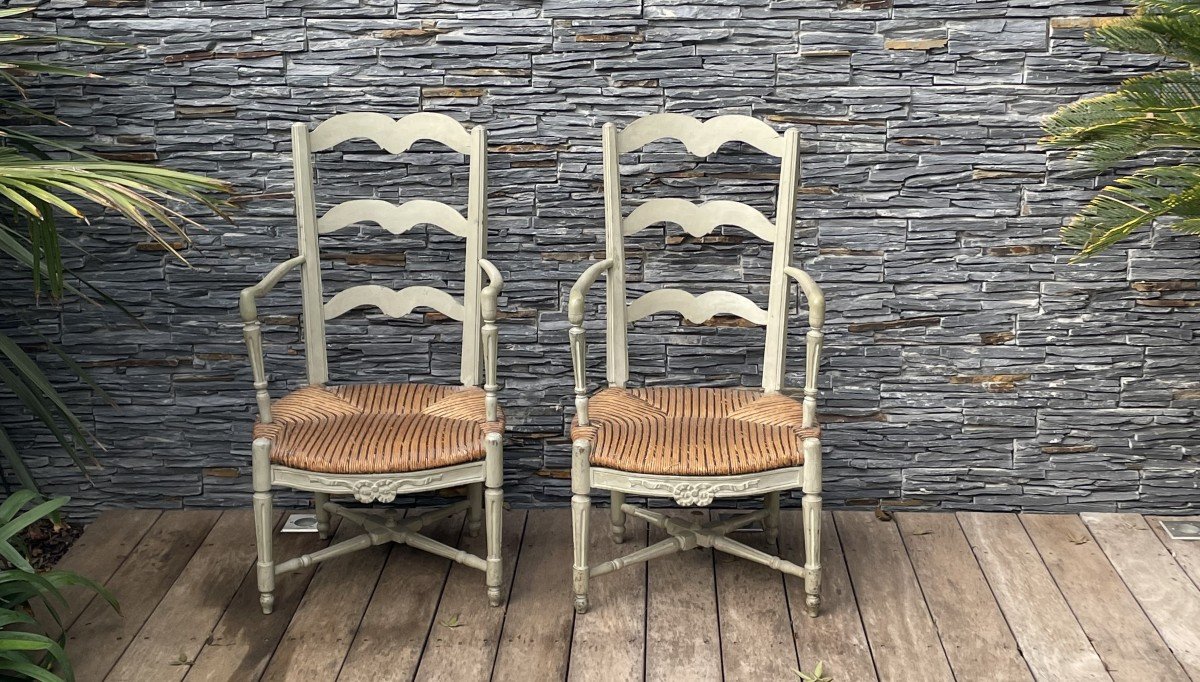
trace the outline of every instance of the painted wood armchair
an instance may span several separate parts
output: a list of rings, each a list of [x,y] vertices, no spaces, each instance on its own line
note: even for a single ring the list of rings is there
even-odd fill
[[[310,132],[303,122],[292,125],[296,212],[299,229],[299,255],[276,266],[261,282],[241,292],[240,307],[252,367],[259,414],[253,441],[253,501],[258,547],[257,577],[263,613],[272,612],[275,577],[324,560],[386,542],[403,543],[485,571],[488,599],[493,606],[501,603],[502,439],[505,419],[497,400],[497,298],[503,284],[499,271],[486,259],[486,130],[478,125],[468,132],[459,122],[439,113],[417,113],[395,120],[379,113],[348,113],[329,118]],[[429,307],[463,324],[460,386],[421,384],[363,384],[329,385],[324,323],[361,306],[374,306],[390,317],[403,317],[418,307]],[[398,205],[376,199],[357,199],[337,204],[318,218],[315,209],[312,154],[359,137],[371,140],[393,155],[405,152],[415,140],[433,140],[467,156],[470,161],[467,216],[441,202],[417,199]],[[462,301],[430,286],[411,286],[398,291],[374,284],[348,287],[325,300],[317,238],[360,222],[373,222],[397,235],[419,224],[431,224],[465,240],[465,286]],[[256,302],[297,267],[301,274],[303,326],[308,385],[273,402],[269,395]],[[277,564],[273,554],[272,485],[314,492],[319,531],[327,537],[333,513],[364,527],[363,535]],[[400,521],[386,510],[351,509],[331,501],[331,496],[348,495],[361,503],[390,503],[398,495],[466,485],[467,500]],[[468,533],[477,534],[486,516],[487,556],[483,559],[419,534],[422,527],[466,508]]]
[[[575,375],[576,415],[572,428],[573,585],[576,611],[587,611],[589,579],[641,562],[699,546],[711,547],[803,578],[808,615],[818,615],[820,589],[821,451],[816,413],[817,375],[823,335],[824,301],[820,288],[806,272],[792,265],[794,218],[798,172],[798,130],[790,129],[782,135],[760,120],[744,116],[721,116],[702,122],[686,115],[667,113],[642,117],[621,130],[609,122],[603,128],[606,258],[585,270],[569,296],[570,341]],[[732,314],[766,328],[761,390],[672,387],[629,388],[627,325],[650,316],[673,310],[696,324],[720,314]],[[662,222],[678,224],[693,236],[705,235],[721,225],[734,225],[774,244],[766,311],[740,294],[716,290],[696,296],[680,289],[657,289],[627,303],[624,238]],[[679,139],[694,156],[708,156],[728,141],[739,141],[780,159],[780,177],[774,223],[750,205],[724,199],[697,205],[683,199],[661,198],[644,201],[625,216],[621,203],[620,156],[663,138]],[[594,487],[611,492],[613,541],[622,543],[627,513],[666,530],[670,538],[594,567],[588,560],[590,493]],[[770,545],[778,538],[780,492],[802,488],[806,562],[803,567],[726,537],[729,533],[761,520]],[[583,298],[601,273],[606,275],[606,370],[608,386],[588,398]],[[706,506],[720,499],[765,495],[763,509],[707,524],[678,519],[625,503],[626,494],[670,498],[682,506]],[[807,360],[802,402],[783,395],[787,328],[792,280],[800,285],[808,304]]]

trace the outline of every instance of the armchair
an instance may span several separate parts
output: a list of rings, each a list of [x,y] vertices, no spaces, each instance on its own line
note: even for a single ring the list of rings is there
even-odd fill
[[[241,291],[240,307],[258,409],[252,444],[253,504],[258,548],[257,579],[263,613],[272,612],[276,577],[337,556],[387,542],[407,544],[483,571],[490,604],[501,604],[501,534],[504,415],[498,403],[496,315],[503,280],[497,268],[486,259],[486,131],[478,125],[469,132],[456,121],[442,114],[418,113],[396,120],[378,113],[350,113],[331,117],[311,131],[301,122],[292,127],[296,208],[299,230],[299,255],[275,266],[260,282]],[[419,307],[431,308],[463,324],[461,386],[426,384],[329,384],[324,324],[359,306],[373,306],[392,318],[407,315]],[[447,205],[418,198],[397,206],[377,199],[357,199],[338,204],[318,218],[315,208],[311,155],[355,137],[366,137],[395,155],[405,152],[416,139],[434,140],[470,157],[467,217]],[[464,293],[461,301],[438,289],[421,285],[395,290],[375,284],[345,288],[326,300],[322,288],[318,238],[359,222],[374,222],[396,235],[425,222],[465,239]],[[302,312],[308,385],[273,401],[269,392],[257,302],[297,268],[301,274]],[[327,538],[333,514],[364,527],[364,534],[281,563],[274,558],[272,485],[313,492],[319,532]],[[351,496],[359,503],[390,503],[400,494],[443,489],[466,485],[468,499],[425,514],[398,518],[387,510],[351,509],[330,500],[334,496]],[[431,522],[466,509],[468,534],[477,535],[486,517],[487,557],[479,557],[419,534]]]
[[[571,429],[572,447],[573,588],[576,611],[587,611],[589,580],[627,566],[699,546],[710,547],[803,578],[808,615],[817,616],[820,600],[821,451],[816,399],[825,305],[821,289],[807,273],[792,264],[795,201],[798,172],[798,130],[790,129],[781,135],[761,121],[746,116],[722,116],[704,122],[679,114],[658,114],[639,119],[620,131],[611,122],[603,127],[606,257],[585,270],[571,290],[568,305],[576,413]],[[766,328],[762,384],[759,390],[702,388],[686,386],[630,388],[626,329],[632,322],[664,312],[677,312],[696,324],[719,314],[733,314]],[[680,289],[658,289],[626,302],[624,238],[661,221],[676,224],[697,237],[724,225],[734,225],[774,244],[767,310],[738,293],[714,290],[697,296]],[[679,139],[693,155],[706,156],[728,141],[738,140],[780,159],[780,178],[774,222],[749,205],[723,200],[696,205],[681,199],[651,199],[623,215],[619,156],[662,138]],[[588,546],[591,491],[596,488],[611,492],[611,535],[617,544],[623,541],[627,514],[662,528],[670,538],[599,565],[590,565]],[[761,520],[769,544],[777,544],[781,491],[802,489],[805,556],[804,567],[728,538],[731,532]],[[802,402],[782,394],[791,281],[798,283],[807,300],[809,326]],[[603,273],[606,278],[606,387],[589,397],[586,372],[585,295]],[[679,506],[706,506],[721,499],[763,495],[763,509],[703,525],[625,503],[628,494],[673,499]]]

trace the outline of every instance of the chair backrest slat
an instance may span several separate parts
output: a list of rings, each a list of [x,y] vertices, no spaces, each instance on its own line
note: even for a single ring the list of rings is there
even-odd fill
[[[762,387],[767,392],[777,392],[782,386],[785,369],[788,307],[790,302],[792,258],[797,185],[799,176],[799,133],[794,127],[781,134],[759,119],[736,115],[719,116],[704,122],[683,114],[665,113],[642,117],[619,131],[614,124],[605,124],[603,137],[606,228],[606,257],[612,260],[607,279],[608,351],[608,380],[611,386],[624,386],[628,379],[627,324],[661,312],[679,312],[692,323],[701,323],[719,314],[731,314],[766,327]],[[663,288],[652,291],[626,304],[624,238],[656,223],[675,223],[694,236],[703,236],[723,225],[735,226],[773,244],[767,310],[760,307],[744,295],[727,291],[711,291],[697,295],[678,289]],[[757,209],[736,201],[716,200],[698,204],[679,198],[648,199],[622,218],[620,154],[636,151],[659,139],[677,139],[695,156],[707,156],[729,141],[741,142],[780,159],[780,177],[774,222]]]
[[[302,272],[303,320],[309,385],[322,385],[329,381],[324,323],[360,306],[373,306],[392,318],[408,315],[417,307],[431,308],[463,324],[461,379],[465,385],[479,385],[481,378],[481,358],[480,261],[486,254],[486,130],[478,125],[468,132],[459,122],[443,114],[420,112],[394,120],[381,113],[359,112],[335,115],[310,130],[303,122],[292,125],[293,163],[300,254],[305,256]],[[434,141],[469,157],[470,165],[466,216],[447,204],[418,198],[399,205],[377,199],[352,199],[334,206],[318,219],[316,214],[312,154],[356,138],[366,138],[392,154],[404,153],[418,140]],[[464,290],[461,302],[448,293],[428,286],[411,286],[397,291],[380,285],[349,286],[325,301],[321,276],[318,237],[361,222],[375,223],[394,234],[400,234],[419,224],[431,224],[465,240]]]
[[[656,223],[669,222],[677,224],[695,238],[706,235],[723,225],[732,225],[746,230],[755,236],[769,242],[774,242],[776,227],[761,211],[741,202],[725,200],[716,200],[697,205],[685,199],[677,198],[659,198],[645,201],[623,219],[623,236],[630,236]]]
[[[452,207],[437,201],[417,199],[398,205],[378,199],[356,199],[337,204],[318,219],[318,234],[328,234],[360,222],[373,222],[397,236],[420,224],[432,224],[457,237],[467,238],[471,231],[469,220]]]
[[[681,289],[664,288],[649,292],[636,299],[628,305],[628,322],[632,323],[658,313],[667,312],[678,312],[691,322],[700,324],[719,314],[732,314],[758,325],[766,325],[768,320],[768,311],[762,309],[747,297],[729,291],[710,291],[696,296]]]
[[[415,141],[428,140],[440,143],[457,152],[467,155],[472,153],[471,136],[460,123],[446,115],[429,112],[413,113],[396,120],[384,114],[372,112],[356,112],[334,116],[318,125],[310,134],[310,151],[315,152],[324,151],[350,139],[365,138],[392,154],[401,154],[408,150]]]
[[[357,285],[340,291],[323,305],[323,320],[330,321],[357,307],[364,306],[374,306],[386,315],[397,318],[410,314],[417,307],[429,307],[456,321],[465,320],[464,305],[442,290],[427,286],[412,286],[397,290],[379,285]]]
[[[725,143],[733,141],[743,142],[775,157],[782,157],[785,151],[786,143],[783,137],[769,125],[759,119],[742,115],[724,115],[701,121],[688,115],[672,113],[661,113],[640,118],[624,128],[620,133],[619,153],[626,153],[635,151],[654,141],[666,138],[679,140],[695,156],[709,156]]]

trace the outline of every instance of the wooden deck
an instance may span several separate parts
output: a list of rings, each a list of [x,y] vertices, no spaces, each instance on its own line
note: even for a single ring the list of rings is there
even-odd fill
[[[1200,544],[1168,540],[1153,518],[1132,514],[1022,515],[987,513],[899,513],[883,522],[867,511],[826,514],[824,614],[815,620],[804,616],[802,585],[757,565],[700,549],[594,580],[591,613],[575,617],[570,600],[570,523],[567,510],[506,512],[505,537],[509,599],[505,608],[488,608],[481,573],[405,547],[379,547],[280,578],[274,615],[260,615],[254,579],[253,523],[247,511],[130,511],[107,512],[90,527],[60,565],[104,581],[121,600],[122,614],[74,593],[69,645],[79,680],[461,680],[798,680],[794,669],[811,670],[820,659],[837,682],[868,680],[1200,680]],[[323,544],[314,534],[279,535],[277,554],[285,558]],[[440,523],[430,535],[478,550],[481,540],[463,537],[461,516]],[[801,553],[798,512],[784,511],[783,552],[797,561]],[[598,518],[593,552],[599,560],[616,552]],[[631,520],[632,538],[621,551],[658,538]]]

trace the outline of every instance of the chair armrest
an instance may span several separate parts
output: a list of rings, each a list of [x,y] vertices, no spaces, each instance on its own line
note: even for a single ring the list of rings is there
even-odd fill
[[[584,302],[587,290],[593,285],[601,273],[606,273],[613,263],[613,259],[606,259],[595,263],[584,271],[573,286],[570,293],[568,304],[568,318],[573,325],[578,326],[582,324],[584,311]]]
[[[568,318],[572,326],[569,332],[569,336],[575,384],[577,418],[581,426],[589,424],[587,406],[588,406],[586,368],[586,341],[583,328],[584,304],[587,290],[593,285],[600,274],[609,270],[613,263],[613,259],[606,259],[593,264],[583,272],[571,289],[568,304]]]
[[[271,291],[287,273],[299,266],[305,261],[305,256],[296,256],[277,265],[270,271],[256,284],[242,290],[239,301],[241,316],[244,323],[248,323],[257,319],[256,301]]]
[[[480,303],[483,322],[481,333],[484,349],[485,380],[484,384],[486,417],[488,421],[497,421],[499,414],[499,410],[497,394],[498,388],[497,370],[498,364],[498,329],[495,323],[498,311],[497,299],[503,287],[504,281],[498,269],[489,260],[481,258],[478,263],[488,278],[488,285],[481,290]]]
[[[504,286],[504,280],[499,270],[487,259],[481,258],[478,263],[488,279],[488,284],[481,290],[480,295],[482,315],[484,319],[495,319],[497,314],[497,299]]]
[[[783,269],[786,274],[796,280],[805,294],[808,302],[810,326],[819,330],[823,325],[825,314],[825,299],[821,289],[808,273],[794,266],[788,266]]]
[[[260,421],[266,423],[271,421],[270,398],[266,376],[261,334],[261,324],[258,318],[256,301],[271,291],[285,275],[305,261],[305,256],[297,256],[281,263],[275,267],[258,283],[242,290],[239,301],[240,312],[243,323],[243,333],[252,368]]]

